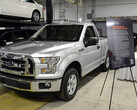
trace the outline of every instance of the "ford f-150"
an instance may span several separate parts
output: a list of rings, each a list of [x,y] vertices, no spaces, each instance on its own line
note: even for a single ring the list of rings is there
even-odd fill
[[[4,84],[4,86],[22,91],[37,92],[57,92],[60,99],[67,101],[71,100],[75,95],[77,91],[80,77],[81,78],[93,70],[101,65],[102,70],[105,71],[109,68],[109,63],[108,52],[107,39],[99,36],[97,29],[93,23],[64,23],[56,24],[52,23],[47,25],[43,27],[37,32],[28,40],[18,42],[5,46],[0,49],[0,82]]]

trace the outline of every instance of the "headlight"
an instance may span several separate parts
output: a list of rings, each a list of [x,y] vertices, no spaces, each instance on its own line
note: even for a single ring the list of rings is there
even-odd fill
[[[40,60],[41,64],[45,64],[46,65],[44,69],[43,67],[41,70],[41,73],[44,74],[49,73],[47,74],[52,74],[56,72],[56,65],[59,61],[60,58],[58,57],[50,57],[48,58],[40,58]]]

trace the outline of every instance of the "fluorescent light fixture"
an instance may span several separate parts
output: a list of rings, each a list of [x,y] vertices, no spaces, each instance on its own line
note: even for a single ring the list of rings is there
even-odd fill
[[[0,27],[0,30],[5,30],[5,27]]]
[[[107,26],[112,26],[116,23],[113,22],[107,22]]]

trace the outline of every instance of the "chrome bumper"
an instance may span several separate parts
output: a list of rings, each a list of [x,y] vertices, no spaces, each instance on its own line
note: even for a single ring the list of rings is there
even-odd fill
[[[9,75],[10,76],[6,75],[0,74],[0,81],[4,86],[14,89],[23,91],[38,92],[56,92],[60,91],[60,90],[62,79],[45,80],[37,80],[33,79],[23,78],[18,77]]]

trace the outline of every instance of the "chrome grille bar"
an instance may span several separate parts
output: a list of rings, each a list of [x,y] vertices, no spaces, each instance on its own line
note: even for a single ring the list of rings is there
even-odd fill
[[[30,58],[26,56],[20,55],[11,54],[5,53],[7,54],[1,53],[0,56],[0,71],[8,73],[13,74],[24,76],[34,76],[34,74],[33,74],[31,70],[31,72],[29,71],[31,67],[32,69],[33,65],[30,65],[28,59],[30,60]]]

